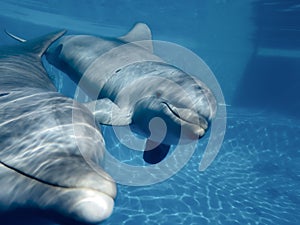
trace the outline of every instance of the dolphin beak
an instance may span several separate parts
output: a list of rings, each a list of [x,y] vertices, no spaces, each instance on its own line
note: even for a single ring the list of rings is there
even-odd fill
[[[66,215],[67,214],[71,215],[74,219],[90,224],[94,224],[99,223],[109,217],[112,213],[114,205],[114,199],[116,196],[116,185],[112,178],[100,167],[92,164],[92,162],[87,163],[88,159],[84,161],[80,158],[79,160],[66,159],[65,161],[73,161],[74,165],[73,167],[69,164],[65,164],[71,171],[65,172],[61,171],[60,175],[63,174],[66,182],[63,189],[65,197],[69,196],[69,199],[64,208],[67,209]],[[56,172],[55,168],[52,169]]]
[[[207,120],[196,112],[190,109],[186,108],[180,108],[176,107],[169,103],[165,102],[162,103],[166,106],[167,111],[166,109],[165,111],[173,120],[174,121],[182,126],[182,127],[192,131],[193,135],[197,137],[201,137],[205,134],[205,130],[208,128],[208,124]]]
[[[101,192],[96,191],[91,189],[83,190],[77,190],[73,193],[70,192],[71,196],[69,196],[74,198],[72,206],[69,207],[70,214],[82,221],[86,223],[99,223],[104,220],[108,218],[112,213],[114,205],[114,199],[109,196]],[[78,194],[77,197],[73,195]]]

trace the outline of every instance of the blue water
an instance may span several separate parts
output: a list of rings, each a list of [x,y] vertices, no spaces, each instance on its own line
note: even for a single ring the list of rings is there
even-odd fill
[[[6,28],[15,33],[29,39],[59,28],[67,28],[69,33],[103,35],[116,37],[125,34],[133,24],[139,21],[147,23],[151,28],[154,39],[170,41],[180,44],[190,49],[200,56],[213,71],[221,86],[227,105],[228,113],[226,135],[219,153],[211,165],[201,173],[198,168],[208,137],[200,141],[194,154],[184,168],[168,180],[153,185],[136,187],[118,184],[118,192],[113,215],[101,224],[108,225],[116,225],[157,224],[161,225],[180,224],[190,225],[209,224],[300,224],[300,100],[300,23],[300,2],[295,0],[250,0],[240,1],[236,0],[152,1],[73,1],[69,0],[47,1],[27,0],[23,1],[3,0],[0,4],[0,29]],[[106,139],[108,152],[127,163],[139,163],[140,152],[130,152],[121,145],[108,128],[104,127],[104,135]],[[49,73],[53,78],[58,89],[67,96],[74,96],[74,84],[51,66],[46,65]],[[1,33],[1,44],[9,44],[16,43]]]
[[[229,113],[227,133],[221,150],[217,158],[205,172],[198,172],[198,166],[201,156],[201,146],[186,166],[177,174],[168,180],[152,186],[142,187],[119,186],[114,214],[104,224],[214,224],[297,224],[300,220],[299,212],[300,200],[300,194],[299,141],[300,123],[281,116],[272,116],[264,112],[255,112],[247,110],[237,110]]]

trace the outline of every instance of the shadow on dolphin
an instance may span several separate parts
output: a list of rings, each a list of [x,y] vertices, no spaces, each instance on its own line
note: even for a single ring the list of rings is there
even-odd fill
[[[216,100],[210,89],[200,80],[165,62],[153,53],[152,38],[151,32],[147,24],[137,23],[129,33],[122,37],[114,38],[97,37],[88,35],[69,35],[63,37],[49,47],[46,53],[47,60],[56,67],[64,72],[84,90],[93,101],[85,105],[94,113],[98,122],[105,125],[120,126],[130,125],[131,130],[147,139],[144,149],[144,160],[149,163],[154,164],[164,159],[168,153],[170,145],[183,144],[201,138],[209,127],[210,123],[216,112],[217,105]],[[10,34],[14,38],[25,43],[25,40]]]
[[[1,215],[1,224],[6,225],[52,225],[56,224],[71,225],[88,225],[89,223],[84,222],[80,222],[77,220],[69,217],[65,215],[59,214],[53,210],[47,210],[47,211],[39,209],[27,208],[18,208],[20,209],[9,210],[11,211],[5,213]]]
[[[107,218],[112,213],[116,191],[115,183],[110,176],[103,171],[99,165],[104,155],[105,149],[104,141],[91,112],[81,104],[58,93],[48,77],[41,63],[41,57],[50,44],[63,35],[65,31],[60,31],[37,38],[16,46],[1,46],[0,51],[0,156],[0,181],[1,185],[0,200],[0,219],[16,225],[18,219],[8,219],[12,215],[24,215],[28,213],[34,216],[37,211],[51,220],[67,224],[86,223],[97,223]],[[20,216],[26,220],[21,224],[34,224],[35,219]],[[37,224],[39,220],[37,216]]]

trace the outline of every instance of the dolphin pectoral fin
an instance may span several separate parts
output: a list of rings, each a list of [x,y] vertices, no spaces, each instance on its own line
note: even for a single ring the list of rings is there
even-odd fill
[[[105,99],[99,99],[91,102],[85,103],[84,104],[93,114],[94,115],[97,122],[104,125],[111,125],[120,126],[129,125],[131,122],[131,114],[127,111],[122,109],[108,98],[103,98]]]
[[[147,139],[146,146],[143,156],[144,161],[151,164],[155,164],[158,163],[164,159],[167,155],[169,151],[170,147],[170,145],[163,144],[161,143],[157,143],[151,140]]]

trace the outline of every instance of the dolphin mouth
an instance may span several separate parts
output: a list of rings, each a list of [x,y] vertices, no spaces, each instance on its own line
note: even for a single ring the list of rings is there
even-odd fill
[[[184,123],[189,124],[193,126],[199,126],[204,130],[206,130],[208,127],[208,123],[206,119],[202,116],[195,112],[189,109],[186,109],[178,108],[166,102],[161,102],[166,106],[167,106],[168,111],[170,112],[173,118],[176,117],[176,121],[178,120]],[[185,117],[184,114],[187,114]]]
[[[64,185],[56,184],[49,181],[44,180],[39,178],[35,176],[22,171],[12,166],[11,166],[4,162],[0,160],[0,165],[4,166],[7,169],[13,171],[21,176],[25,177],[31,180],[44,185],[48,186],[48,187],[65,189],[90,190],[95,192],[100,193],[106,196],[108,197],[106,198],[114,199],[115,197],[114,195],[103,190],[103,191],[96,188],[91,187],[87,186],[82,186]]]

